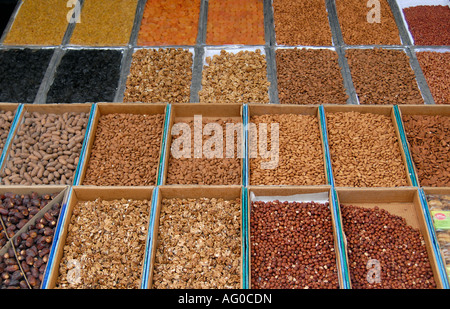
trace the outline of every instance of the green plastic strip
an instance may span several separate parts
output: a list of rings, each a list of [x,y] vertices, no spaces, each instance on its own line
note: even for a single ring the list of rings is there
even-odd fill
[[[147,236],[146,245],[144,256],[144,260],[143,271],[141,282],[141,289],[148,289],[149,283],[150,269],[151,261],[151,257],[153,249],[153,241],[154,235],[153,233],[155,224],[155,220],[156,216],[155,215],[157,207],[159,192],[159,187],[156,187],[153,189],[151,205],[150,217]]]

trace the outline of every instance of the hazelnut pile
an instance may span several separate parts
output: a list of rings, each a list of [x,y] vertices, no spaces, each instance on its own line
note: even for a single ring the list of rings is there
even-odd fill
[[[338,56],[336,52],[328,49],[295,49],[277,49],[275,53],[277,70],[278,95],[281,104],[346,104],[347,96],[344,86],[344,82],[338,61]]]
[[[202,88],[199,92],[199,99],[201,103],[269,103],[269,95],[268,91],[270,83],[267,76],[267,65],[265,55],[261,53],[260,49],[253,51],[242,50],[235,53],[221,50],[219,55],[206,58],[206,64],[203,69],[202,76]]]
[[[366,208],[350,205],[341,205],[343,226],[347,240],[350,275],[352,288],[359,289],[425,289],[436,288],[436,285],[428,256],[424,239],[420,232],[407,224],[405,218],[392,214],[388,211],[378,207]],[[374,271],[379,273],[379,279],[375,281],[372,272],[370,260],[375,260],[380,267]]]
[[[278,45],[295,46],[328,46],[332,44],[332,36],[327,13],[325,1],[309,0],[272,0],[275,27],[276,41]]]
[[[436,104],[450,104],[450,52],[434,52],[425,51],[416,53],[417,58],[427,82],[431,93]]]
[[[256,125],[256,131],[259,130],[260,124],[267,124],[267,139],[270,140],[271,136],[271,123],[275,123],[279,124],[279,143],[278,148],[279,156],[278,163],[272,168],[263,168],[262,162],[271,162],[272,158],[264,159],[256,149],[254,153],[259,155],[250,158],[250,185],[321,185],[326,183],[323,151],[318,120],[316,116],[310,115],[284,114],[267,115],[255,116],[250,117],[250,122]],[[250,146],[250,152],[253,153],[253,147],[257,146],[257,137],[249,132]]]
[[[403,115],[403,123],[405,132],[410,147],[410,151],[417,173],[418,180],[421,186],[442,187],[450,186],[450,116],[438,115]]]
[[[161,207],[158,240],[158,245],[156,249],[152,287],[158,289],[239,289],[241,285],[241,204],[240,199],[230,200],[225,200],[221,198],[201,198],[179,198],[163,199]]]
[[[402,158],[400,144],[396,135],[392,120],[389,116],[372,113],[353,112],[346,112],[326,113],[329,145],[333,172],[336,186],[349,187],[395,187],[407,185],[407,177],[404,163]]]
[[[136,200],[124,199],[108,201],[99,198],[93,201],[79,202],[75,205],[69,224],[67,237],[64,244],[63,255],[59,264],[59,275],[56,282],[55,289],[139,289],[141,281],[151,203],[147,200]]]
[[[160,158],[160,150],[163,131],[164,119],[164,114],[157,114],[153,115],[143,114],[134,114],[118,113],[116,114],[107,114],[100,116],[90,157],[87,163],[86,174],[84,180],[82,181],[83,185],[88,185],[109,186],[114,185],[131,186],[152,185],[156,184],[158,166]]]
[[[307,203],[271,201],[273,202],[252,202],[250,215],[251,279],[251,289],[339,289],[334,243],[331,212],[328,203],[323,204],[311,202]]]
[[[346,55],[350,69],[352,78],[359,100],[360,104],[423,104],[424,102],[418,86],[414,72],[410,64],[409,56],[402,50],[398,50],[380,49],[377,48],[373,49],[347,49]]]
[[[123,102],[162,103],[187,103],[190,99],[190,91],[192,75],[193,57],[192,53],[188,50],[180,48],[169,48],[165,49],[139,49],[133,55],[130,71],[127,79]]]

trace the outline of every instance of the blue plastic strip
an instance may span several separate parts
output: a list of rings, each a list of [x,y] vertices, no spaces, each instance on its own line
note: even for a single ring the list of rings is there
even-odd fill
[[[83,139],[82,149],[80,153],[79,160],[75,174],[74,179],[73,185],[80,185],[81,183],[81,172],[83,167],[86,162],[87,157],[86,159],[87,144],[90,138],[92,131],[91,133],[93,126],[93,121],[95,114],[97,106],[97,103],[93,103],[95,104],[92,104],[90,112],[84,140]]]
[[[152,196],[150,216],[147,236],[145,253],[144,256],[144,261],[142,278],[141,283],[141,289],[148,289],[149,283],[150,267],[151,263],[151,259],[153,248],[153,242],[154,234],[153,234],[155,223],[156,213],[158,201],[159,191],[159,187],[155,187],[153,190]]]
[[[157,185],[163,185],[164,176],[164,172],[166,156],[166,149],[168,140],[169,128],[171,116],[171,104],[167,104],[166,108],[166,112],[164,126],[162,145],[162,148],[160,158],[158,173]]]
[[[249,241],[249,236],[248,213],[248,201],[247,197],[248,191],[247,187],[242,187],[242,198],[241,196],[242,210],[241,221],[243,232],[242,231],[243,243],[243,263],[242,267],[243,273],[243,289],[249,289],[249,270],[250,272],[249,263],[250,263],[249,258],[249,252],[250,248]]]
[[[440,249],[439,242],[436,235],[433,220],[431,214],[430,214],[426,196],[422,188],[418,189],[422,208],[425,218],[428,230],[430,234],[434,253],[435,254],[442,283],[444,289],[449,289],[449,282],[447,273],[444,261],[442,257]]]
[[[248,129],[249,131],[248,124],[249,126],[248,106],[249,105],[245,104],[243,106],[243,131],[244,137],[243,145],[244,143],[243,156],[243,185],[248,187],[249,183],[249,156]]]
[[[320,124],[322,132],[322,138],[325,150],[326,170],[328,180],[328,184],[334,187],[334,181],[332,169],[331,159],[328,141],[328,138],[326,122],[325,111],[323,105],[319,105],[319,110]]]
[[[15,112],[15,115],[9,131],[7,139],[5,142],[4,148],[2,149],[2,153],[0,159],[0,166],[3,166],[4,160],[6,160],[7,155],[7,151],[12,140],[13,139],[16,128],[19,124],[19,120],[21,116],[23,109],[23,105],[25,104],[19,104]]]
[[[53,243],[50,251],[47,265],[46,269],[42,283],[42,288],[47,290],[49,282],[49,277],[53,268],[56,250],[60,245],[60,239],[62,232],[63,227],[64,227],[67,216],[67,206],[71,198],[72,194],[73,188],[68,186],[66,190],[68,190],[64,199],[63,199],[59,217],[57,226],[54,235]]]
[[[403,124],[398,106],[394,104],[394,112],[398,128],[400,134],[401,142],[402,147],[405,154],[408,171],[413,186],[417,187],[418,183],[414,168],[413,162],[411,156],[411,154],[409,150],[408,143],[403,125]]]

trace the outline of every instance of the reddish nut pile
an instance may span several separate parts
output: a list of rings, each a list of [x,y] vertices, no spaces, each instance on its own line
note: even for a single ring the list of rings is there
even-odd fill
[[[55,197],[55,194],[44,194],[42,195],[35,192],[28,194],[16,194],[11,192],[7,192],[0,195],[1,202],[0,207],[0,211],[1,219],[6,229],[6,234],[8,238],[12,238],[17,232],[27,224],[29,220],[33,217]]]
[[[193,56],[189,50],[170,48],[165,49],[139,49],[133,55],[130,71],[128,77],[123,102],[130,102],[159,103],[161,102],[176,103],[187,103],[190,99],[190,89],[192,76]]]
[[[450,7],[443,5],[420,5],[418,6],[403,8],[404,15],[408,25],[408,28],[414,40],[414,45],[450,45]]]
[[[98,198],[93,201],[78,202],[74,207],[70,222],[61,260],[59,266],[59,275],[56,282],[55,289],[136,289],[140,287],[149,220],[151,204],[148,200],[121,199],[109,201]]]
[[[450,104],[450,52],[432,52],[425,51],[421,52],[417,52],[416,55],[433,97],[436,104]]]
[[[255,155],[250,156],[250,185],[321,185],[326,184],[323,150],[318,120],[316,116],[310,115],[282,114],[274,114],[270,115],[252,116],[249,121],[256,126],[256,134],[249,133],[250,145],[250,153]],[[277,165],[270,168],[265,168],[261,162],[270,162],[273,158],[263,158],[256,148],[261,124],[267,125],[267,139],[271,140],[271,123],[275,123],[279,125],[279,138],[277,151],[279,152]],[[271,141],[271,146],[275,147],[274,141]]]
[[[397,26],[389,4],[387,0],[376,1],[379,5],[379,12],[377,6],[371,5],[368,1],[354,0],[336,0],[336,5],[337,13],[342,31],[344,42],[349,45],[400,45],[401,43]]]
[[[215,136],[218,132],[212,133],[213,136],[202,135],[202,140],[196,140],[194,132],[195,119],[185,122],[176,122],[175,125],[182,123],[189,126],[191,134],[188,140],[184,140],[185,131],[177,132],[173,132],[172,126],[172,141],[168,156],[166,184],[187,184],[210,185],[239,185],[241,182],[241,158],[239,149],[242,149],[242,137],[239,142],[237,134],[235,134],[234,145],[234,155],[227,155],[227,137],[227,123],[240,125],[240,120],[232,119],[212,119],[202,118],[202,132],[209,123],[215,123],[222,128],[223,136]],[[215,151],[219,149],[219,143],[215,143],[216,139],[223,141],[223,149],[221,155],[218,150],[217,157]],[[202,149],[200,154],[196,149]],[[190,151],[186,147],[190,147]]]
[[[161,207],[158,240],[155,256],[152,287],[158,289],[239,289],[241,285],[241,204],[240,199],[230,200],[225,200],[221,198],[179,198],[163,199]]]
[[[348,49],[346,55],[350,68],[353,82],[361,104],[423,104],[424,102],[417,83],[414,72],[411,67],[407,54],[402,50],[376,49]]]
[[[270,83],[267,77],[267,65],[265,55],[261,53],[260,49],[253,51],[242,50],[235,53],[221,50],[219,55],[215,55],[211,57],[207,57],[202,74],[202,88],[199,92],[199,99],[201,103],[269,103],[269,96],[268,91]]]
[[[256,289],[334,289],[339,288],[334,244],[331,212],[328,203],[323,204],[311,202],[307,203],[293,203],[274,201],[272,202],[252,202],[250,217],[251,276],[251,288]]]
[[[338,61],[338,57],[336,52],[328,49],[276,49],[276,56],[277,76],[279,100],[281,104],[325,104],[329,103],[336,104],[346,104],[348,96],[345,91],[343,79]]]
[[[118,113],[116,114],[108,114],[102,115],[99,119],[94,142],[91,150],[91,154],[87,165],[85,177],[82,181],[83,185],[90,185],[109,186],[113,185],[132,186],[152,185],[156,184],[158,166],[160,158],[160,152],[164,121],[164,114],[134,114]]]
[[[418,180],[421,186],[442,187],[450,186],[450,116],[438,115],[404,115],[403,120],[405,132],[410,146],[410,151],[417,173]]]
[[[59,114],[32,112],[25,111],[24,120],[19,126],[16,136],[13,140],[7,161],[5,167],[0,174],[2,178],[1,183],[5,185],[40,185],[44,184],[67,185],[71,185],[74,179],[75,173],[78,163],[88,122],[88,113],[83,113],[67,112]]]
[[[333,172],[336,186],[349,187],[395,187],[407,185],[407,177],[400,146],[391,118],[382,114],[351,112],[326,113],[329,144]]]
[[[341,205],[343,226],[347,241],[350,275],[352,288],[359,289],[425,289],[436,288],[436,285],[428,256],[424,239],[420,232],[407,224],[405,218],[391,214],[386,210],[378,207],[370,208],[365,208],[349,205]],[[380,275],[378,279],[374,276],[377,272]]]
[[[274,15],[275,30],[276,36],[276,41],[278,45],[297,46],[301,45],[308,46],[327,46],[332,45],[332,36],[326,9],[325,1],[309,0],[272,0]]]
[[[10,130],[15,114],[13,111],[0,111],[0,151],[3,151]]]

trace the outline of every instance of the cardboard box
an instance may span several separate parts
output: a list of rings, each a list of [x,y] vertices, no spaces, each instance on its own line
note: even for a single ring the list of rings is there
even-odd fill
[[[190,186],[186,185],[172,185],[170,186],[161,186],[157,189],[157,194],[155,198],[154,218],[151,245],[149,249],[150,255],[150,265],[146,287],[152,290],[154,273],[155,257],[159,242],[159,232],[160,216],[162,205],[162,200],[168,198],[222,198],[225,200],[233,200],[242,197],[242,186],[200,186],[194,185]],[[240,288],[244,288],[244,249],[245,251],[244,245],[243,232],[245,228],[243,220],[244,212],[241,198],[241,216],[240,220],[241,228],[241,255],[240,259],[241,271],[241,279]]]
[[[404,139],[406,144],[405,147],[406,151],[408,151],[407,155],[410,156],[411,168],[411,177],[414,177],[416,182],[418,186],[421,186],[419,177],[418,176],[417,168],[412,157],[411,146],[407,138],[407,133],[404,127],[403,116],[408,115],[414,115],[435,116],[437,115],[450,117],[450,105],[444,105],[430,104],[428,105],[419,105],[399,106],[398,111],[401,122],[398,123],[400,129],[402,130],[405,137]]]
[[[402,159],[404,164],[406,175],[407,186],[411,186],[413,182],[411,178],[412,176],[409,172],[407,163],[407,159],[405,151],[402,142],[401,135],[393,107],[392,105],[385,105],[381,106],[375,105],[349,105],[339,106],[328,105],[324,106],[325,116],[326,121],[326,114],[330,113],[343,112],[354,112],[365,113],[378,114],[388,116],[392,119],[392,122],[398,142]],[[329,134],[328,135],[328,139],[330,139]]]
[[[167,138],[165,146],[165,152],[164,163],[162,167],[162,171],[163,178],[160,185],[167,185],[167,176],[169,167],[168,162],[171,155],[172,136],[171,132],[174,124],[178,122],[185,122],[193,120],[195,116],[201,116],[203,120],[213,122],[219,119],[226,119],[230,118],[243,124],[242,104],[231,104],[195,103],[175,103],[177,104],[172,104],[171,109],[169,122],[167,128]],[[243,183],[243,158],[240,158],[241,164],[241,179],[239,185]],[[242,132],[242,148],[244,153],[244,132]],[[202,133],[202,139],[209,138]],[[235,153],[235,158],[239,158],[240,154]],[[194,145],[191,145],[191,149],[194,149]],[[202,152],[202,158],[204,158],[204,154]],[[193,129],[191,134],[194,134]],[[236,146],[236,139],[234,143]],[[226,144],[224,140],[224,147]],[[223,155],[225,158],[225,151]]]
[[[75,103],[73,104],[25,104],[21,110],[21,114],[17,118],[15,126],[13,132],[11,132],[11,139],[4,151],[4,158],[1,163],[0,170],[4,169],[9,159],[9,155],[10,151],[21,125],[24,121],[26,112],[36,112],[44,114],[62,114],[66,112],[85,113],[88,115],[88,123],[86,128],[86,132],[79,158],[80,158],[76,169],[74,175],[74,183],[78,177],[77,175],[83,160],[83,155],[86,142],[86,137],[89,131],[89,125],[90,127],[89,118],[91,115],[93,105],[89,103],[81,103],[79,104]]]
[[[50,264],[49,274],[45,283],[45,288],[51,289],[55,288],[57,280],[59,276],[59,268],[64,252],[64,248],[68,234],[70,223],[74,208],[78,202],[87,201],[93,201],[99,198],[110,201],[111,200],[126,198],[126,199],[141,200],[147,200],[151,201],[154,187],[101,187],[79,186],[73,186],[69,193],[62,217],[60,220],[61,228],[57,237],[56,250]],[[145,276],[147,248],[143,255],[142,280],[144,280]],[[146,248],[148,245],[149,238],[147,240]],[[149,217],[149,223],[151,214],[150,210]],[[150,225],[148,231],[150,231]]]
[[[289,198],[295,195],[301,195],[294,200],[299,201],[314,201],[318,203],[328,202],[330,211],[331,213],[334,243],[334,251],[336,255],[336,265],[339,284],[339,289],[344,289],[346,285],[345,275],[342,270],[343,264],[342,258],[343,258],[340,242],[340,232],[337,228],[337,221],[340,220],[334,210],[333,203],[332,188],[326,185],[324,186],[313,186],[309,187],[305,186],[297,187],[281,187],[259,186],[251,186],[248,188],[247,203],[247,224],[245,237],[246,237],[248,244],[248,249],[247,256],[249,267],[248,265],[249,288],[251,288],[251,267],[252,263],[251,258],[251,249],[250,232],[252,204],[252,196],[261,197],[266,197],[266,200],[280,200],[284,197]],[[325,198],[327,200],[321,200]]]
[[[121,113],[141,115],[152,115],[161,114],[166,115],[167,104],[124,103],[97,103],[97,106],[94,112],[92,125],[88,136],[85,156],[84,156],[80,170],[80,176],[77,183],[73,185],[84,185],[83,182],[85,178],[89,162],[96,136],[95,137],[100,117],[104,115]],[[161,143],[159,156],[157,173],[155,181],[155,184],[158,184],[159,174],[162,159],[163,160],[162,153],[165,141],[164,138],[164,130],[161,138]]]
[[[265,104],[248,104],[248,121],[251,122],[251,116],[258,116],[267,114],[269,115],[284,114],[308,115],[317,117],[318,121],[318,125],[320,133],[320,142],[322,146],[322,150],[323,162],[325,178],[325,182],[320,185],[326,185],[330,183],[329,175],[327,169],[326,159],[325,159],[327,150],[324,141],[324,133],[322,130],[321,119],[319,110],[319,106],[307,105],[309,106],[297,105]],[[249,164],[246,172],[250,179],[250,164]],[[249,180],[249,185],[253,185]]]
[[[425,187],[421,190],[423,190],[425,197],[427,209],[429,213],[430,219],[432,225],[430,233],[434,236],[438,252],[440,256],[440,260],[444,273],[441,277],[447,276],[447,280],[443,279],[444,283],[446,280],[447,286],[450,279],[450,262],[448,258],[448,248],[450,245],[450,241],[447,241],[438,237],[439,233],[444,232],[448,235],[448,231],[445,227],[441,229],[436,226],[435,220],[438,218],[442,218],[437,216],[440,212],[435,214],[433,210],[434,207],[428,199],[433,195],[448,195],[450,198],[450,187],[439,187],[441,188],[433,187]],[[446,221],[448,219],[448,213],[444,212]],[[450,202],[448,202],[447,206],[450,206]]]
[[[428,256],[436,284],[438,288],[443,288],[443,283],[433,245],[432,237],[428,228],[426,216],[424,213],[418,189],[412,188],[367,188],[363,189],[359,188],[355,189],[351,188],[336,188],[337,198],[337,202],[340,209],[342,205],[352,205],[371,209],[375,207],[386,210],[392,214],[405,218],[407,224],[418,230],[424,239]],[[344,230],[344,238],[345,236],[345,228]]]
[[[34,225],[36,221],[42,218],[46,212],[52,208],[56,203],[60,204],[60,211],[55,229],[54,230],[53,240],[50,248],[49,259],[47,263],[46,269],[43,275],[44,279],[41,283],[41,288],[43,288],[45,279],[49,271],[52,257],[56,247],[56,236],[61,225],[60,221],[61,221],[64,204],[63,204],[67,196],[69,190],[69,186],[54,186],[50,185],[46,186],[37,186],[0,186],[0,195],[8,192],[12,192],[16,194],[30,194],[34,192],[38,193],[40,195],[51,194],[55,194],[54,198],[25,224],[20,230],[16,232],[14,236],[10,238],[5,246],[0,250],[0,254],[6,252],[10,246],[13,246],[14,250],[16,250],[13,244],[20,235],[28,230],[29,226]],[[4,226],[3,220],[1,223]],[[20,265],[23,274],[24,273],[21,267]]]

